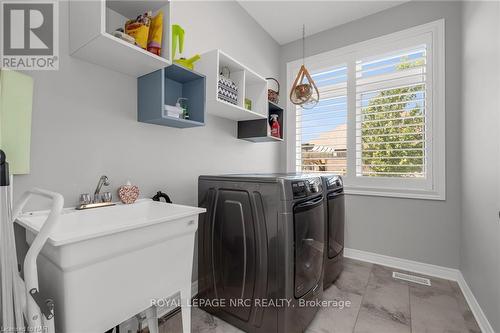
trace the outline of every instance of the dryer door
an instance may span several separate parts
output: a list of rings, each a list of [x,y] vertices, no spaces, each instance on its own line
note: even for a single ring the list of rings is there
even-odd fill
[[[323,197],[320,196],[313,199],[294,205],[294,230],[295,272],[294,293],[296,298],[300,298],[318,285],[321,277],[323,266],[324,240],[324,212]]]

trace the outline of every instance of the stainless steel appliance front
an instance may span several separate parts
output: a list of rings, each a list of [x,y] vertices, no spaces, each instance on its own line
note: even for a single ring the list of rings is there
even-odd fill
[[[313,318],[318,308],[312,306],[313,302],[322,298],[323,274],[323,260],[325,248],[323,186],[319,177],[300,175],[274,175],[263,175],[201,176],[199,180],[199,205],[207,209],[207,213],[200,217],[198,233],[198,274],[199,290],[198,301],[203,309],[248,332],[273,332],[288,333],[303,332]]]

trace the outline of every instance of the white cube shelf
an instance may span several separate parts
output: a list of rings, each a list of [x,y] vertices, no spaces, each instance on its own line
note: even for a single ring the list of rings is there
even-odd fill
[[[216,116],[237,121],[261,119],[267,119],[267,83],[264,77],[259,75],[247,67],[220,50],[216,49],[208,52],[201,55],[201,59],[195,65],[195,69],[206,76],[206,112]],[[230,77],[238,86],[238,96],[236,105],[229,103],[218,98],[218,83],[219,75],[224,67],[228,68],[230,72]],[[252,105],[252,110],[245,109],[245,98],[251,99]]]
[[[131,76],[138,77],[165,67],[171,63],[170,58],[170,2],[166,0],[161,1],[155,0],[130,1],[126,0],[115,1],[103,0],[69,1],[70,39],[70,52],[72,56]],[[163,38],[161,56],[157,55],[113,36],[112,33],[118,28],[123,26],[127,19],[134,18],[147,11],[152,11],[154,15],[159,9],[163,11],[164,16],[163,23]]]

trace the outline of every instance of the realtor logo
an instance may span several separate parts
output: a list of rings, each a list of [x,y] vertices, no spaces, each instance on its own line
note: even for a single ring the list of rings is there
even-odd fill
[[[2,1],[1,9],[2,27],[2,38],[1,67],[22,70],[58,70],[58,5],[57,1],[32,1],[28,2],[14,1]]]

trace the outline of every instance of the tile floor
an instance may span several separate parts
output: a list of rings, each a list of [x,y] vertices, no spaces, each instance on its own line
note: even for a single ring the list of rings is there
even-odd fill
[[[333,286],[325,291],[324,300],[351,301],[351,307],[337,308],[321,308],[307,330],[306,333],[345,333],[349,332],[362,333],[430,333],[481,332],[456,282],[436,278],[428,277],[432,282],[430,287],[391,278],[394,269],[350,259],[346,259],[343,272]],[[193,309],[192,318],[192,332],[199,333],[236,333],[242,331],[219,319],[199,309]],[[180,312],[160,324],[160,333],[175,333],[182,332]]]

